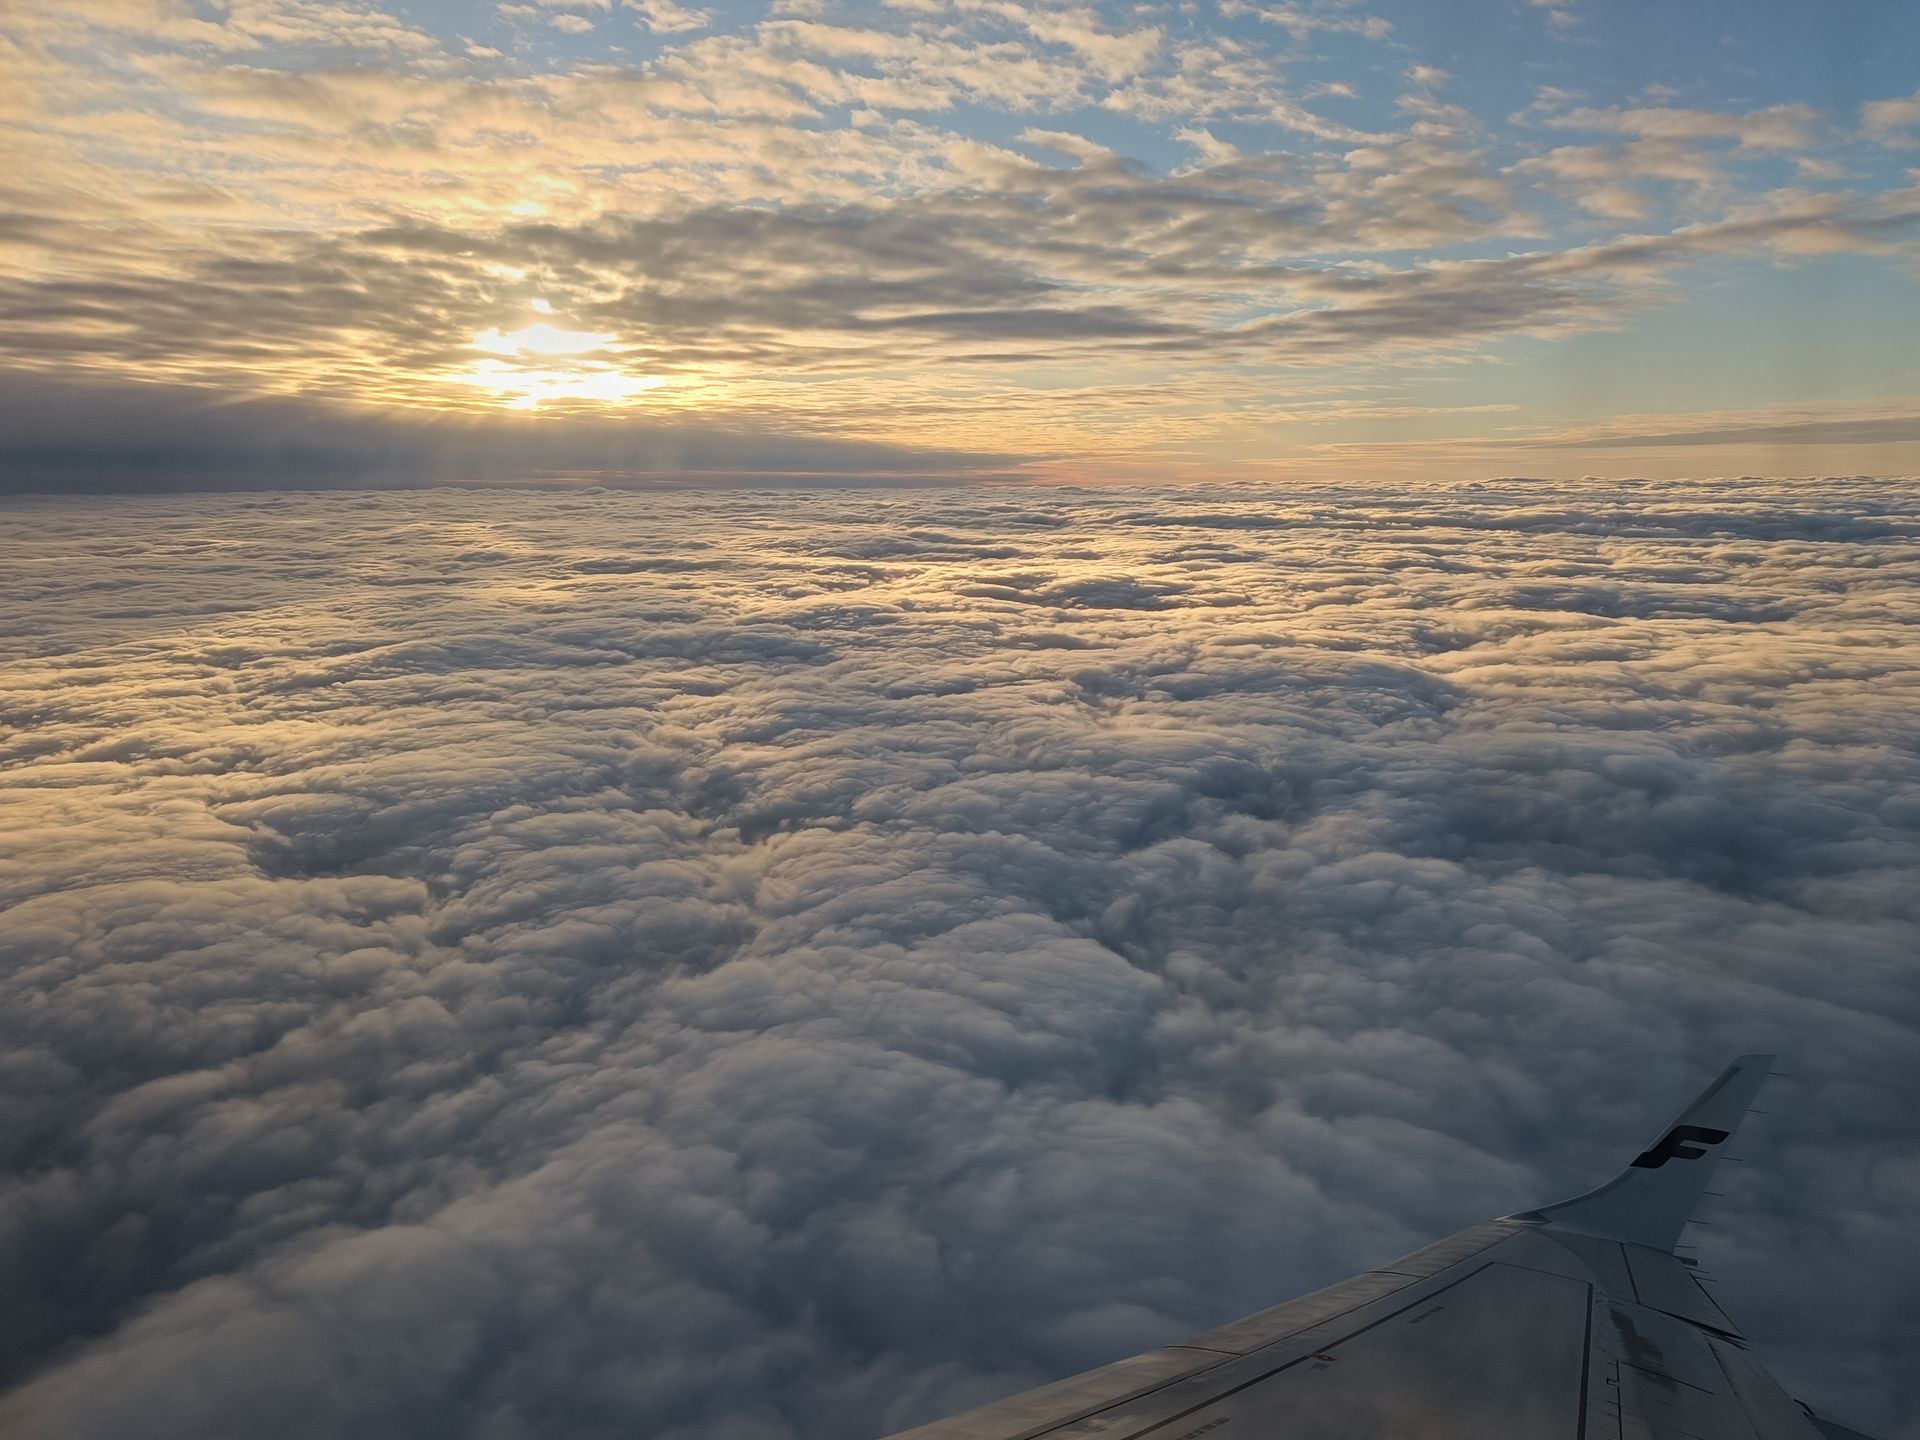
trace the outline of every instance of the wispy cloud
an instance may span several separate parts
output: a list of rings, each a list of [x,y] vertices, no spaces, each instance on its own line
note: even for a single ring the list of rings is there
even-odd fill
[[[1861,122],[1869,134],[1885,142],[1907,145],[1920,145],[1920,136],[1907,133],[1920,126],[1920,90],[1911,96],[1869,101],[1862,106]]]
[[[1546,119],[1553,128],[1604,131],[1654,140],[1679,141],[1729,141],[1746,150],[1787,151],[1812,148],[1818,141],[1820,114],[1807,104],[1780,104],[1738,114],[1677,107],[1579,107]]]

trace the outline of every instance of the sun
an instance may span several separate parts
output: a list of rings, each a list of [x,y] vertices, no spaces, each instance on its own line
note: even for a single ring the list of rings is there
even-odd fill
[[[512,332],[495,327],[476,333],[470,344],[482,357],[452,376],[457,382],[489,393],[496,403],[527,410],[551,402],[624,403],[664,383],[661,377],[634,374],[625,369],[620,356],[612,348],[619,338],[611,332],[567,329],[548,320],[537,320]],[[551,315],[552,305],[537,298],[530,307],[536,315]]]

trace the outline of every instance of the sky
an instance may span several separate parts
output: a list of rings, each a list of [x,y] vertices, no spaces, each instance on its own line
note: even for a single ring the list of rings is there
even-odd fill
[[[44,1440],[862,1440],[1262,1310],[1484,1220],[1585,1191],[1620,1170],[1734,1054],[1784,1057],[1691,1244],[1759,1356],[1792,1394],[1891,1440],[1920,1437],[1920,988],[1920,509],[1908,484],[1863,480],[1330,486],[1282,499],[1265,486],[434,490],[13,498],[0,542],[0,1433]]]
[[[0,486],[22,490],[525,481],[1280,481],[1891,474],[1919,472],[1920,11],[1878,0],[1668,4],[1497,0],[1443,5],[1330,0],[1064,4],[1027,0],[778,0],[770,5],[637,0],[376,4],[340,0],[14,0],[0,29]]]

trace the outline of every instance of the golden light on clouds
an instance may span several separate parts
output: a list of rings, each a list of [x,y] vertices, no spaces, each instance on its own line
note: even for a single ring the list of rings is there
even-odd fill
[[[532,368],[495,361],[483,361],[452,378],[485,392],[497,403],[518,409],[531,409],[550,402],[586,402],[615,405],[627,402],[663,384],[659,377],[629,375],[614,367]]]
[[[485,356],[451,377],[484,393],[491,402],[518,409],[530,409],[554,402],[621,405],[665,383],[659,376],[628,373],[614,347],[619,337],[610,332],[568,329],[547,320],[538,320],[510,332],[494,326],[475,334],[471,347]],[[551,302],[536,298],[529,307],[538,315],[552,315]]]

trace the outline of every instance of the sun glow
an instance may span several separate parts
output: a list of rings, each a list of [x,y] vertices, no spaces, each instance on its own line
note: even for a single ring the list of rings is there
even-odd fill
[[[474,348],[493,354],[511,357],[540,356],[574,356],[587,354],[603,349],[617,338],[609,332],[568,331],[546,322],[537,322],[510,333],[494,328],[478,333],[473,340]]]
[[[550,402],[621,403],[663,384],[661,377],[631,374],[623,366],[619,356],[608,352],[618,337],[609,332],[570,330],[542,319],[512,332],[492,327],[473,336],[472,348],[491,358],[478,360],[453,377],[460,383],[491,393],[496,401],[517,408],[532,408]],[[545,300],[534,300],[530,308],[538,315],[551,315],[553,306]]]
[[[495,361],[480,362],[455,377],[460,383],[490,392],[497,401],[515,408],[533,408],[549,402],[571,401],[607,404],[621,403],[660,386],[663,382],[659,377],[631,375],[612,367],[531,369]]]

